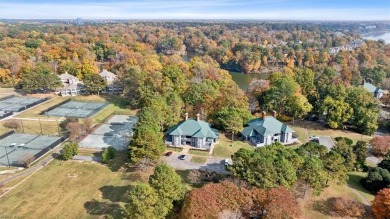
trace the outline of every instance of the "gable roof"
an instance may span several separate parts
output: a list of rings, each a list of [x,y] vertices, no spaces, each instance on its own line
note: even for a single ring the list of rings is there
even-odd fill
[[[111,72],[106,70],[105,68],[103,71],[99,73],[100,76],[105,77],[116,78],[116,75],[115,74]]]
[[[167,132],[165,133],[168,135],[182,135],[195,137],[202,138],[217,138],[218,132],[218,130],[214,129],[211,128],[209,123],[205,122],[201,120],[189,119],[188,119],[178,123],[178,124],[169,128]]]
[[[251,136],[255,135],[256,132],[264,136],[277,134],[282,132],[287,133],[293,132],[295,131],[285,124],[281,122],[272,116],[267,116],[263,121],[263,118],[258,118],[251,120],[247,123],[248,126],[244,128],[242,132],[241,133],[246,136]]]
[[[78,80],[78,78],[74,76],[69,74],[70,73],[65,72],[64,74],[59,75],[60,79],[63,80],[72,80],[70,79]]]
[[[366,82],[364,82],[363,87],[368,91],[372,93],[383,93],[383,89],[382,91],[379,87],[377,87],[370,83]]]

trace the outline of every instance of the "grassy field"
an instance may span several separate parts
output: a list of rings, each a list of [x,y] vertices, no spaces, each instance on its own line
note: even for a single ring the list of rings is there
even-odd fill
[[[360,184],[360,180],[365,177],[366,177],[367,173],[365,172],[351,172],[349,173],[348,174],[349,178],[347,182],[347,183],[350,187],[355,189],[359,191],[369,202],[372,202],[374,199],[374,195],[368,191]]]
[[[45,121],[45,119],[39,120],[33,120],[17,119],[13,119],[13,120],[18,122],[19,124],[19,128],[16,128],[18,132],[34,134],[54,135],[58,134],[58,131],[62,131],[59,128],[58,124],[60,123],[60,120],[57,124],[57,121]],[[5,127],[4,128],[4,123],[6,123],[6,121],[2,121],[1,123],[0,121],[0,133],[4,133],[12,130]]]
[[[207,157],[209,154],[209,152],[207,151],[193,150],[189,150],[189,151],[188,153],[192,155],[203,156]]]
[[[327,199],[334,197],[346,197],[356,201],[362,203],[359,197],[349,189],[347,185],[332,184],[324,190],[319,197],[311,194],[306,195],[309,196],[302,203],[302,218],[313,218],[317,219],[338,218],[343,218],[341,217],[331,217],[329,214],[329,210],[326,204]],[[362,218],[371,218],[369,215]]]
[[[196,156],[192,156],[191,161],[191,162],[196,163],[202,164],[206,162],[207,161],[207,157]]]
[[[93,156],[100,157],[101,155],[101,151],[98,151],[94,149],[84,148],[79,148],[78,151],[78,155],[85,156]]]
[[[166,152],[170,151],[181,152],[183,149],[184,148],[178,147],[166,147]]]
[[[44,118],[48,119],[51,118],[45,115],[40,115],[41,113],[50,107],[65,101],[70,98],[65,98],[57,96],[54,96],[49,100],[41,104],[31,108],[15,116],[15,117],[22,118]]]
[[[241,148],[244,148],[250,150],[254,150],[254,147],[249,144],[248,142],[238,141],[230,142],[232,141],[225,136],[226,135],[221,134],[220,137],[219,142],[214,148],[213,155],[216,157],[226,158],[230,158],[231,156],[232,155]]]
[[[0,199],[0,212],[3,214],[13,216],[13,218],[102,218],[103,215],[111,215],[115,218],[121,218],[124,216],[122,212],[127,193],[133,182],[146,178],[139,176],[139,171],[135,172],[129,172],[122,166],[127,154],[119,154],[108,166],[95,163],[70,161],[66,162],[55,160],[35,174],[9,193]]]
[[[321,124],[315,122],[305,121],[296,121],[294,125],[292,123],[288,123],[288,124],[291,128],[295,130],[295,132],[298,136],[300,141],[303,143],[307,141],[309,136],[314,136],[312,135],[321,136],[329,136],[333,138],[341,136],[343,137],[347,137],[351,139],[355,142],[360,140],[367,141],[371,140],[372,136],[363,135],[358,133],[346,130],[338,130],[330,129],[325,127]]]

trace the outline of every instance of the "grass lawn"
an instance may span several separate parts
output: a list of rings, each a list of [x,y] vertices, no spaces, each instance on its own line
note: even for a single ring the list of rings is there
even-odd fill
[[[37,120],[25,120],[21,121],[21,119],[14,119],[19,122],[19,127],[17,130],[18,132],[34,134],[54,135],[58,133],[59,129],[58,124],[61,122],[53,121],[45,121],[43,118],[41,121]],[[4,123],[7,121],[4,121],[0,122],[0,132],[3,133],[8,132],[6,131],[10,131],[13,129],[8,129],[4,127]]]
[[[101,151],[98,151],[94,149],[82,148],[78,148],[78,155],[83,156],[93,156],[100,157],[101,155]]]
[[[103,215],[111,215],[115,218],[123,218],[122,208],[127,199],[126,195],[133,182],[139,180],[139,176],[133,172],[127,172],[121,164],[126,155],[118,155],[113,161],[113,165],[105,165],[87,162],[78,162],[70,161],[66,162],[55,160],[50,163],[5,196],[0,199],[0,212],[7,215],[13,215],[13,218],[102,218]]]
[[[355,142],[360,140],[367,141],[371,140],[373,137],[350,131],[346,130],[340,130],[330,129],[321,124],[304,120],[302,121],[295,121],[295,123],[293,126],[292,122],[287,123],[291,128],[295,130],[295,132],[298,136],[299,140],[303,143],[307,141],[309,136],[314,136],[312,135],[321,136],[329,136],[333,138],[341,136],[342,137],[347,137],[351,139]]]
[[[181,152],[183,149],[184,148],[178,147],[166,147],[166,152],[170,151]]]
[[[188,153],[192,155],[205,156],[207,157],[209,154],[209,152],[207,151],[193,150],[189,150],[189,151]]]
[[[361,193],[369,202],[372,202],[374,199],[374,195],[372,194],[368,191],[360,184],[360,180],[368,175],[364,172],[355,172],[357,171],[348,173],[349,178],[347,182],[347,183],[350,187],[355,189]]]
[[[244,148],[250,150],[254,150],[254,147],[249,144],[248,142],[238,141],[230,142],[232,141],[222,134],[220,134],[219,144],[218,142],[218,144],[214,146],[213,155],[216,157],[226,158],[230,158],[231,156],[232,155],[241,148]]]
[[[207,161],[207,157],[193,156],[192,155],[191,162],[196,163],[202,164],[206,162]]]
[[[327,208],[326,202],[328,198],[335,197],[346,197],[356,201],[361,202],[360,198],[354,193],[350,189],[347,185],[330,184],[330,186],[325,189],[318,197],[312,194],[308,194],[306,199],[302,202],[302,218],[313,218],[317,219],[338,218],[342,217],[331,217]],[[365,218],[370,218],[372,217],[366,216]]]

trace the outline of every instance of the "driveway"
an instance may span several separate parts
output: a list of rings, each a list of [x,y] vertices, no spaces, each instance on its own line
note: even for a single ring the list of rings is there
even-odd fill
[[[326,146],[330,151],[334,146],[335,144],[333,140],[330,136],[320,136],[319,139],[319,144]]]
[[[173,153],[170,157],[164,156],[163,159],[167,164],[178,170],[187,170],[198,169],[210,171],[214,171],[221,174],[226,174],[230,173],[225,169],[224,160],[226,159],[208,158],[206,162],[207,163],[202,164],[194,163],[190,162],[192,156],[187,154],[185,160],[181,160],[177,157],[183,153]]]

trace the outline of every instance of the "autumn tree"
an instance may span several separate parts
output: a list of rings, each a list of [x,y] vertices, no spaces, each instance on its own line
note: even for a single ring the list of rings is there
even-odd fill
[[[376,136],[371,140],[372,150],[373,148],[373,153],[380,156],[386,155],[390,150],[390,136]]]
[[[371,210],[375,218],[380,219],[390,218],[390,188],[385,188],[387,189],[382,189],[382,190],[378,192],[374,199],[373,203],[371,207]]]
[[[364,205],[353,200],[342,197],[333,197],[328,199],[328,204],[330,209],[335,216],[344,217],[356,217],[360,218],[364,215],[366,211]]]

